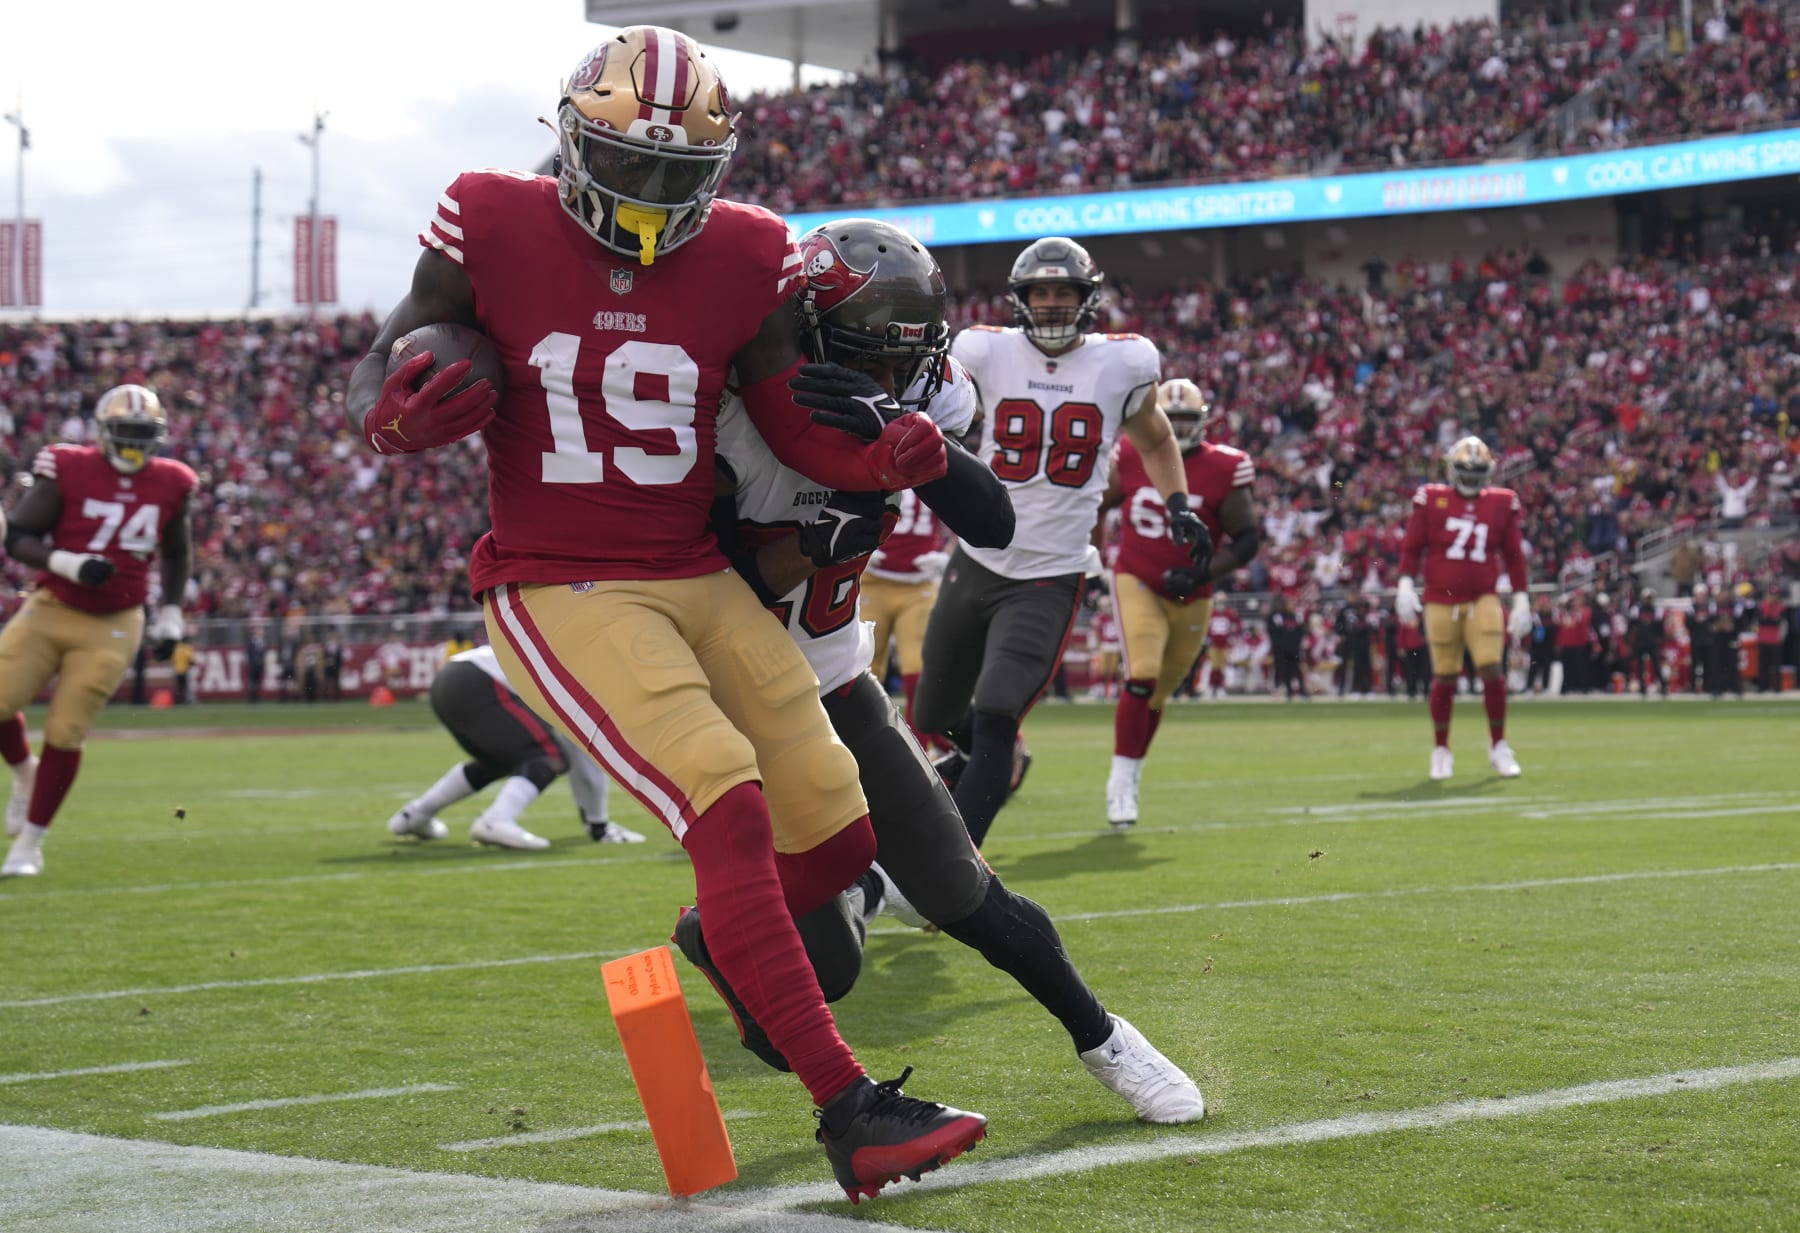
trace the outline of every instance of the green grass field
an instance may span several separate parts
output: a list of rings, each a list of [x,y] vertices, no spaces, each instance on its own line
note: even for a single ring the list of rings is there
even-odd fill
[[[879,922],[858,989],[836,1008],[844,1034],[879,1079],[916,1066],[908,1090],[986,1112],[992,1135],[972,1156],[852,1210],[831,1184],[801,1086],[749,1056],[702,977],[676,959],[737,1152],[740,1180],[688,1202],[670,1201],[602,994],[601,961],[663,942],[693,883],[676,845],[619,790],[612,814],[652,838],[632,849],[589,844],[560,783],[524,819],[556,844],[538,855],[468,847],[466,827],[490,793],[446,813],[453,837],[433,846],[392,840],[383,821],[457,758],[423,706],[110,711],[76,787],[51,835],[43,877],[0,883],[0,1224],[11,1233],[149,1230],[528,1231],[893,1228],[1046,1233],[1206,1230],[1796,1230],[1800,1212],[1800,706],[1741,703],[1519,704],[1509,733],[1526,775],[1502,782],[1487,771],[1479,706],[1458,707],[1459,775],[1446,786],[1424,780],[1429,727],[1422,707],[1235,705],[1172,708],[1146,771],[1140,828],[1120,837],[1102,822],[1111,708],[1042,707],[1026,727],[1036,765],[987,845],[995,870],[1050,910],[1091,986],[1200,1081],[1210,1116],[1196,1127],[1148,1128],[1083,1072],[1062,1030],[1009,981],[951,940]]]

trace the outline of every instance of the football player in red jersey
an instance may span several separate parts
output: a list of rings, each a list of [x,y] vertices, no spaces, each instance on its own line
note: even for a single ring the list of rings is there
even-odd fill
[[[886,397],[829,399],[809,418],[788,387],[803,359],[790,299],[802,285],[801,252],[778,216],[714,196],[735,145],[735,117],[718,71],[691,38],[663,27],[635,26],[594,48],[565,83],[555,119],[560,148],[552,177],[489,171],[462,174],[438,200],[409,289],[352,375],[346,403],[374,450],[430,449],[481,430],[488,454],[491,531],[476,543],[470,571],[503,673],[530,709],[552,721],[668,826],[690,856],[715,962],[822,1109],[819,1137],[840,1183],[853,1198],[957,1156],[984,1136],[985,1119],[871,1083],[838,1034],[790,918],[821,906],[867,868],[876,846],[853,758],[833,735],[804,656],[728,563],[710,530],[717,412],[729,372],[755,424],[784,463],[837,490],[899,490],[942,476],[947,463],[941,431]],[[426,351],[384,376],[392,343],[411,330],[442,321],[477,328],[492,338],[504,365],[503,393],[481,380],[458,392],[470,366],[460,360],[427,377],[436,358]]]
[[[1203,647],[1211,621],[1213,582],[1248,564],[1260,547],[1260,523],[1251,494],[1255,468],[1246,452],[1204,440],[1210,406],[1195,382],[1181,377],[1164,382],[1156,393],[1180,446],[1190,504],[1208,528],[1212,544],[1230,543],[1199,559],[1168,537],[1166,507],[1130,439],[1120,441],[1102,510],[1124,506],[1113,589],[1124,643],[1125,685],[1115,712],[1115,750],[1106,790],[1107,818],[1114,828],[1124,830],[1136,824],[1142,766],[1171,692],[1189,675]]]
[[[1501,777],[1518,777],[1521,768],[1505,739],[1506,691],[1502,661],[1506,638],[1522,639],[1531,629],[1531,615],[1527,593],[1528,574],[1521,538],[1522,511],[1518,496],[1510,489],[1485,486],[1493,468],[1491,451],[1478,437],[1457,440],[1445,457],[1450,484],[1425,484],[1416,491],[1403,542],[1395,611],[1401,622],[1416,622],[1422,610],[1434,677],[1428,701],[1436,738],[1428,767],[1431,780],[1447,780],[1454,771],[1448,736],[1465,649],[1481,678],[1490,731],[1489,763]],[[1503,566],[1513,588],[1512,611],[1504,619],[1496,590]],[[1422,587],[1414,585],[1423,563]]]
[[[862,582],[863,616],[874,623],[874,655],[872,666],[879,678],[885,676],[891,642],[897,655],[908,722],[923,662],[923,636],[949,556],[949,537],[934,512],[910,490],[900,495],[900,505],[895,526],[869,563]],[[933,737],[929,743],[942,747],[941,739]]]
[[[151,559],[160,556],[162,603],[148,630],[158,659],[167,659],[185,632],[180,603],[191,569],[189,499],[198,482],[193,470],[177,460],[155,457],[167,436],[167,418],[155,392],[130,383],[105,392],[94,407],[96,446],[60,444],[42,449],[34,463],[35,481],[4,524],[6,550],[17,562],[43,570],[26,602],[0,633],[0,716],[0,752],[16,778],[4,828],[13,839],[0,876],[35,876],[43,870],[42,840],[78,773],[84,739],[134,659],[142,636]],[[57,681],[45,722],[41,757],[31,758],[21,709],[55,677]]]

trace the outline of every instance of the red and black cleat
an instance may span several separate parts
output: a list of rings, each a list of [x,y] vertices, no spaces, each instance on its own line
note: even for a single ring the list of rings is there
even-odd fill
[[[822,1120],[815,1137],[823,1145],[836,1178],[854,1205],[864,1196],[875,1197],[885,1185],[905,1177],[914,1180],[972,1149],[986,1134],[987,1119],[983,1115],[905,1096],[900,1088],[913,1071],[909,1065],[899,1078],[876,1084],[864,1107],[858,1110],[840,1135],[829,1134]]]
[[[704,974],[726,1005],[738,1030],[742,1044],[767,1064],[780,1071],[789,1072],[791,1067],[784,1055],[775,1047],[716,967],[705,944],[698,909],[694,907],[683,907],[670,939],[690,962]]]

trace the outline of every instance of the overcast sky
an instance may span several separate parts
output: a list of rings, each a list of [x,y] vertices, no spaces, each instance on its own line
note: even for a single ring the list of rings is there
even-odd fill
[[[430,0],[310,0],[292,5],[250,0],[24,0],[8,5],[0,37],[0,101],[9,113],[21,99],[32,146],[25,156],[25,215],[45,220],[44,314],[240,311],[251,299],[252,169],[262,168],[261,306],[292,307],[293,219],[307,210],[312,156],[298,136],[310,129],[315,107],[328,112],[321,150],[320,213],[339,217],[339,298],[345,308],[386,310],[403,292],[418,250],[414,237],[444,187],[463,169],[487,166],[533,169],[553,150],[553,135],[536,120],[553,112],[559,83],[592,46],[616,30],[583,21],[583,0]],[[782,61],[713,50],[735,96],[786,85],[789,69]],[[0,218],[14,216],[17,130],[0,127]]]

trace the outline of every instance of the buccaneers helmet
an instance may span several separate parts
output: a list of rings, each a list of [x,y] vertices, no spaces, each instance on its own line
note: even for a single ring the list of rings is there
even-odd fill
[[[98,400],[95,407],[96,434],[103,454],[111,465],[122,473],[131,474],[142,471],[167,438],[167,418],[157,395],[147,387],[135,384],[126,384],[109,389]]]
[[[1476,436],[1468,436],[1459,440],[1449,449],[1445,460],[1449,478],[1456,491],[1466,497],[1474,497],[1485,487],[1492,472],[1493,460],[1489,447]]]
[[[564,85],[557,115],[559,150],[553,165],[563,206],[601,245],[646,264],[686,242],[700,231],[735,147],[734,118],[722,76],[703,50],[687,35],[660,26],[630,26],[588,53]]]
[[[1103,274],[1084,247],[1064,237],[1047,237],[1033,242],[1015,259],[1008,282],[1009,299],[1024,333],[1035,342],[1056,350],[1067,346],[1091,327],[1101,306]],[[1063,308],[1042,310],[1036,316],[1027,306],[1025,292],[1033,284],[1069,284],[1075,286],[1082,297],[1073,312]]]
[[[1206,424],[1211,415],[1211,406],[1204,394],[1193,381],[1185,378],[1176,378],[1163,382],[1158,388],[1158,402],[1171,423],[1177,443],[1184,453],[1195,449],[1202,443]]]
[[[806,349],[811,359],[854,366],[857,358],[876,357],[897,360],[894,392],[903,405],[915,409],[926,405],[942,387],[949,334],[946,319],[947,286],[937,261],[915,238],[889,223],[863,217],[827,222],[800,239],[805,284],[796,302]]]

